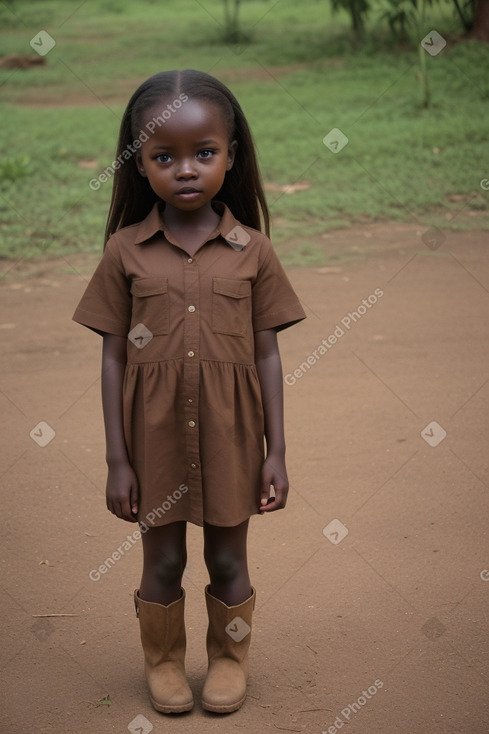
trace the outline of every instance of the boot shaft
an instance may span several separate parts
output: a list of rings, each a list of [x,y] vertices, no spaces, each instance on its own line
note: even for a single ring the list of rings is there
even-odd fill
[[[186,647],[186,636],[184,619],[185,599],[185,590],[182,588],[182,596],[174,602],[166,606],[161,604],[145,601],[140,598],[137,589],[134,593],[134,599],[136,614],[139,619],[141,640],[146,660],[149,664],[154,666],[164,661],[180,660],[185,657]]]
[[[239,663],[244,662],[247,658],[251,637],[252,616],[256,600],[256,593],[254,587],[250,597],[239,605],[229,606],[209,593],[209,586],[207,586],[205,592],[209,623],[207,634],[207,650],[210,661],[220,657],[226,657],[234,660]]]

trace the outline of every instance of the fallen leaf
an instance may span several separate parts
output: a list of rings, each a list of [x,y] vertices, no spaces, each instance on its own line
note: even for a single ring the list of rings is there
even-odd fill
[[[110,706],[112,703],[110,696],[110,694],[107,694],[106,696],[100,699],[95,703],[91,701],[87,700],[84,700],[85,703],[87,703],[91,706],[95,707],[104,706],[102,705]]]
[[[112,704],[111,697],[110,699],[110,694],[107,694],[107,695],[98,701],[95,705],[96,707],[104,705],[109,706]]]

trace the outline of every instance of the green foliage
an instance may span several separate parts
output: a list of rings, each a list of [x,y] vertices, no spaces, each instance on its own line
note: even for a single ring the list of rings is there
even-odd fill
[[[475,9],[477,0],[466,0],[465,2],[461,2],[461,0],[453,0],[455,7],[460,19],[462,26],[466,32],[471,30],[473,26],[474,22]]]
[[[401,43],[407,43],[413,36],[412,30],[418,30],[420,19],[424,13],[422,6],[424,0],[379,0],[375,2],[371,0],[331,0],[332,10],[337,11],[341,8],[347,11],[350,17],[352,30],[356,41],[365,41],[367,20],[373,13],[383,23],[387,24],[394,38]],[[456,13],[462,27],[466,31],[472,27],[476,0],[465,0],[465,4],[460,0],[426,0],[426,5],[444,5],[449,4]]]
[[[0,181],[15,181],[23,177],[28,175],[30,159],[29,156],[23,155],[19,155],[17,156],[0,160]]]
[[[381,0],[381,4],[378,10],[380,21],[387,22],[391,32],[398,42],[405,43],[409,40],[409,33],[416,23],[416,0]]]
[[[275,186],[267,191],[274,224],[274,242],[289,262],[319,262],[323,233],[333,228],[385,218],[420,222],[420,227],[433,226],[450,227],[476,226],[489,228],[488,195],[478,184],[488,173],[484,168],[489,86],[489,48],[477,42],[450,44],[435,58],[425,56],[431,84],[432,107],[428,110],[419,108],[418,50],[394,47],[388,36],[373,27],[361,48],[353,49],[348,34],[348,15],[342,9],[332,18],[330,6],[325,1],[301,5],[294,0],[270,1],[248,0],[241,6],[243,26],[254,27],[253,43],[237,50],[217,40],[221,29],[193,0],[169,0],[164,4],[120,2],[120,12],[113,13],[89,0],[67,21],[66,4],[52,0],[23,0],[23,20],[28,24],[0,34],[4,53],[31,52],[28,41],[43,27],[57,40],[44,68],[14,72],[0,69],[2,89],[0,148],[5,153],[0,175],[0,256],[101,252],[103,231],[111,192],[111,180],[94,192],[88,184],[113,161],[120,116],[132,92],[143,79],[164,68],[195,68],[208,70],[229,85],[241,103],[253,129],[265,182]],[[453,20],[446,5],[427,8],[425,33],[435,27],[442,33]],[[323,145],[323,137],[336,126],[350,139],[348,145],[335,156]],[[222,17],[222,0],[205,0],[214,18]],[[275,188],[305,181],[309,187],[289,194]]]
[[[367,17],[371,8],[370,0],[331,0],[333,11],[337,11],[341,8],[345,10],[349,13],[351,21],[351,28],[356,40],[363,40],[365,33]]]

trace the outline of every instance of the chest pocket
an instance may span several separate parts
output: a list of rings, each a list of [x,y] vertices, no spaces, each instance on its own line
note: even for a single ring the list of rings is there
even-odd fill
[[[170,325],[169,310],[168,278],[158,277],[150,277],[146,278],[136,278],[132,282],[130,291],[132,295],[132,312],[131,329],[141,322],[154,335],[159,335],[168,334]]]
[[[251,281],[213,277],[212,310],[212,326],[213,332],[236,336],[247,336],[251,330]]]

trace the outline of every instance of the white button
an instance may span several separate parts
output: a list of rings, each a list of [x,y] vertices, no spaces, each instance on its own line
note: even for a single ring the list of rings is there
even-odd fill
[[[188,258],[188,262],[191,263],[193,262],[193,260],[190,256],[190,258]]]
[[[188,354],[189,357],[194,357],[194,353],[193,351],[189,351]]]
[[[195,421],[191,420],[188,423],[189,427],[195,427],[196,424]]]
[[[188,308],[188,311],[192,313],[195,312],[196,309],[194,305],[190,305]]]
[[[191,465],[190,465],[192,469],[196,469],[197,468],[197,464],[195,463],[191,463]]]
[[[188,402],[191,403],[193,402],[193,399],[192,398],[188,398]]]

